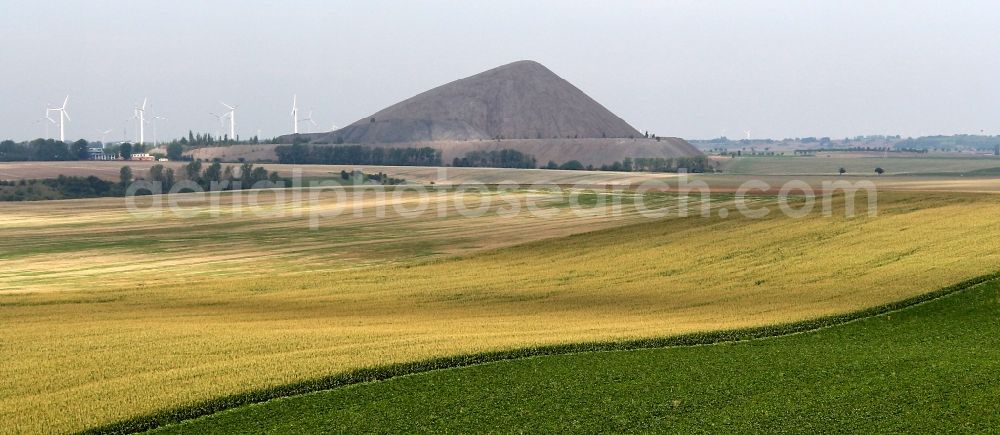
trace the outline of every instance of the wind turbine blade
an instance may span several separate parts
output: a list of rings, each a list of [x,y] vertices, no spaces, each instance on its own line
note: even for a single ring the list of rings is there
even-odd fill
[[[229,105],[221,101],[219,101],[220,103],[221,104],[231,110],[235,110],[235,107]]]
[[[64,109],[60,111],[64,114],[68,121],[72,121],[68,112]]]
[[[145,110],[147,103],[147,99],[149,98],[144,98],[142,105],[142,109],[140,110]]]
[[[61,109],[65,109],[66,106],[68,102],[69,95],[67,95],[64,100],[64,102],[61,108]]]

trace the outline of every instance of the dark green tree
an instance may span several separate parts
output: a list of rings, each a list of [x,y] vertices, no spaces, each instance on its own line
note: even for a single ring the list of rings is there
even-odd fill
[[[87,141],[83,139],[80,139],[72,144],[72,152],[78,160],[89,160],[89,145]]]
[[[222,180],[223,171],[220,162],[214,162],[207,167],[204,171],[202,178],[204,183],[218,182]]]
[[[251,187],[253,183],[252,175],[253,169],[253,163],[242,163],[240,167],[240,180],[239,184],[241,189],[247,189]]]
[[[174,169],[168,168],[164,171],[163,178],[163,192],[165,193],[169,191],[175,183],[175,174]]]
[[[267,181],[269,176],[268,172],[265,168],[261,167],[255,167],[251,173],[251,188],[255,184],[261,181]]]
[[[586,167],[580,162],[576,160],[571,160],[559,166],[559,169],[566,170],[582,170]]]
[[[37,139],[30,142],[28,146],[32,151],[31,160],[42,161],[54,161],[75,160],[76,157],[71,153],[68,146],[63,142],[50,139]]]
[[[162,183],[164,180],[164,166],[160,164],[157,164],[150,167],[149,171],[149,175],[150,181]]]
[[[123,166],[120,170],[120,186],[123,192],[126,190],[131,183],[133,179],[133,175],[132,170],[129,166]]]
[[[167,158],[170,160],[181,160],[183,153],[183,145],[178,142],[171,142],[167,147]]]
[[[200,177],[202,165],[201,161],[192,161],[184,167],[186,179],[197,183],[200,182]]]
[[[119,153],[123,160],[130,160],[132,155],[133,148],[132,144],[128,143],[122,143],[119,149]]]

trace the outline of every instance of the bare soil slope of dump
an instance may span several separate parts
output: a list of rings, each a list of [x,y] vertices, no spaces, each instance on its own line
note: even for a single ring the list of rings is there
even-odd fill
[[[640,136],[639,132],[572,84],[558,76],[544,66],[534,61],[518,61],[440,86],[393,105],[332,133],[313,135],[315,142],[334,142],[338,136],[348,143],[388,143],[425,141],[470,140],[498,138],[524,139],[579,138],[619,138]]]

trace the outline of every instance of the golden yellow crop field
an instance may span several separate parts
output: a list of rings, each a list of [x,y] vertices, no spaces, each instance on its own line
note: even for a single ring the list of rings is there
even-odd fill
[[[575,193],[520,190],[485,194],[439,189],[426,193],[425,212],[420,212],[420,192],[403,188],[378,193],[375,189],[347,189],[348,196],[337,198],[344,189],[303,189],[297,198],[286,190],[173,195],[174,211],[163,197],[136,197],[133,213],[122,198],[112,198],[0,204],[0,294],[117,289],[138,285],[146,286],[204,279],[215,282],[221,278],[253,275],[296,276],[301,273],[331,271],[461,254],[622,225],[641,220],[634,207],[624,207],[616,215],[598,208],[568,209],[571,200],[582,204],[589,195],[623,195],[601,189]],[[544,218],[526,212],[534,206],[546,214]],[[481,216],[463,217],[462,209]],[[309,229],[314,218],[318,226]]]
[[[2,432],[68,432],[235,393],[315,378],[352,369],[442,356],[547,344],[629,339],[788,322],[859,309],[916,295],[999,269],[1000,257],[995,241],[1000,234],[1000,196],[880,191],[877,216],[824,216],[818,212],[796,219],[774,211],[762,219],[738,216],[646,218],[626,205],[621,216],[608,216],[595,206],[590,214],[573,214],[561,194],[522,190],[502,195],[507,201],[479,216],[459,217],[446,195],[439,198],[446,213],[407,218],[392,213],[373,219],[377,202],[362,200],[341,216],[324,218],[319,229],[309,230],[307,216],[258,217],[244,208],[246,192],[221,194],[218,217],[194,194],[187,199],[192,218],[126,213],[119,198],[0,205],[0,419]],[[554,213],[548,219],[522,213],[501,217],[502,207],[536,201]],[[287,202],[274,192],[260,194],[269,210],[288,210]],[[474,202],[489,193],[451,193]],[[674,199],[670,194],[652,194],[665,205]],[[757,205],[774,206],[773,198],[763,197]],[[413,199],[406,194],[391,200],[405,202]],[[714,209],[730,205],[724,197]]]

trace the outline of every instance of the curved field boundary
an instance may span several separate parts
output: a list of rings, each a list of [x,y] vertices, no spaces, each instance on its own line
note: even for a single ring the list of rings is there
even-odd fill
[[[85,430],[82,434],[115,434],[140,432],[246,405],[287,397],[425,372],[537,356],[570,354],[588,352],[614,351],[703,345],[738,342],[807,332],[893,312],[930,301],[995,280],[1000,279],[1000,271],[977,277],[931,292],[899,301],[852,312],[785,324],[646,339],[554,345],[436,358],[428,360],[359,369],[315,379],[222,397],[191,405],[181,407]]]

